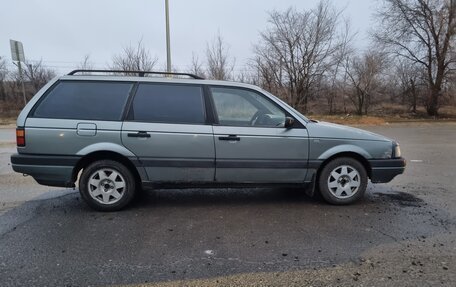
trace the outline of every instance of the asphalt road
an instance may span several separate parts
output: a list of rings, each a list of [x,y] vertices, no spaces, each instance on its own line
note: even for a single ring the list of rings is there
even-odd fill
[[[82,202],[76,190],[38,186],[31,178],[12,173],[9,164],[9,156],[15,149],[10,144],[0,143],[0,286],[96,286],[103,285],[190,286],[239,285],[262,286],[356,286],[361,285],[374,286],[456,286],[456,123],[439,123],[435,124],[399,124],[364,128],[398,140],[408,161],[406,173],[388,184],[369,185],[366,197],[357,204],[340,207],[328,205],[318,198],[308,198],[299,190],[277,189],[262,189],[160,190],[145,193],[130,209],[115,213],[101,213],[92,211]],[[0,140],[9,141],[6,131],[0,131]]]
[[[14,129],[6,128],[0,128],[0,142],[3,143],[10,143],[15,141],[15,131]]]

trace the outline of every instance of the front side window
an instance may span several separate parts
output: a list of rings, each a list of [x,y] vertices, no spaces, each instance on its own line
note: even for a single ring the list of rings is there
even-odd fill
[[[133,101],[128,118],[131,120],[143,122],[166,123],[201,124],[205,124],[205,117],[203,97],[202,87],[194,85],[180,85],[158,84],[140,84]]]
[[[284,127],[285,119],[286,115],[283,111],[268,99],[256,92],[244,89],[219,87],[212,87],[211,90],[219,124],[229,126],[243,126],[266,127]]]
[[[81,81],[61,81],[48,93],[35,110],[33,116],[40,118],[76,119],[85,120],[96,120],[117,121],[121,120],[123,112],[128,96],[133,84],[126,82],[101,82],[89,81],[85,82]]]

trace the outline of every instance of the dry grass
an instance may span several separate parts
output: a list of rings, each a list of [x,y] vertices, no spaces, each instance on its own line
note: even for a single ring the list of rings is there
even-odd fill
[[[456,121],[456,107],[450,106],[442,107],[439,111],[439,117],[429,117],[421,106],[416,113],[407,112],[401,107],[397,105],[383,105],[383,106],[373,111],[370,116],[361,116],[349,114],[347,115],[315,115],[309,116],[313,119],[340,124],[353,125],[379,125],[388,123],[411,122],[429,122]]]
[[[424,122],[428,123],[437,122],[452,122],[456,121],[456,117],[441,117],[437,118],[415,117],[399,117],[387,116],[383,117],[369,116],[354,116],[320,115],[316,115],[311,117],[312,119],[339,124],[346,125],[381,125],[389,123],[395,123],[418,122]]]
[[[16,124],[16,117],[1,117],[0,120],[0,128],[10,127],[14,127]]]
[[[311,117],[313,118],[311,119],[339,124],[350,125],[358,124],[363,125],[381,125],[386,123],[386,122],[385,118],[369,116],[350,116],[330,115],[316,115]]]
[[[17,104],[13,103],[8,103],[1,101],[0,102],[0,128],[11,128],[15,127],[16,123],[17,116],[18,116],[21,110],[21,108],[17,107]]]

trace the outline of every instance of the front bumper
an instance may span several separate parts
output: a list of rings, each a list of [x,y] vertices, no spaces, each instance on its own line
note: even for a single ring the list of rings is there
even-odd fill
[[[397,158],[395,159],[369,160],[371,168],[370,178],[372,183],[384,183],[389,182],[398,175],[403,173],[405,169],[406,165],[406,160],[403,158]]]
[[[29,155],[19,154],[13,154],[11,157],[12,169],[16,172],[32,176],[39,184],[51,186],[66,187],[74,187],[73,176],[73,169],[80,157],[64,156]]]

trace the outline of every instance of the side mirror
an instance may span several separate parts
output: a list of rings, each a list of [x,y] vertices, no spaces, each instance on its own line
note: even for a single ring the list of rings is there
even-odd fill
[[[285,122],[284,127],[288,129],[292,128],[293,125],[295,121],[294,119],[290,117],[286,117],[285,120]]]

